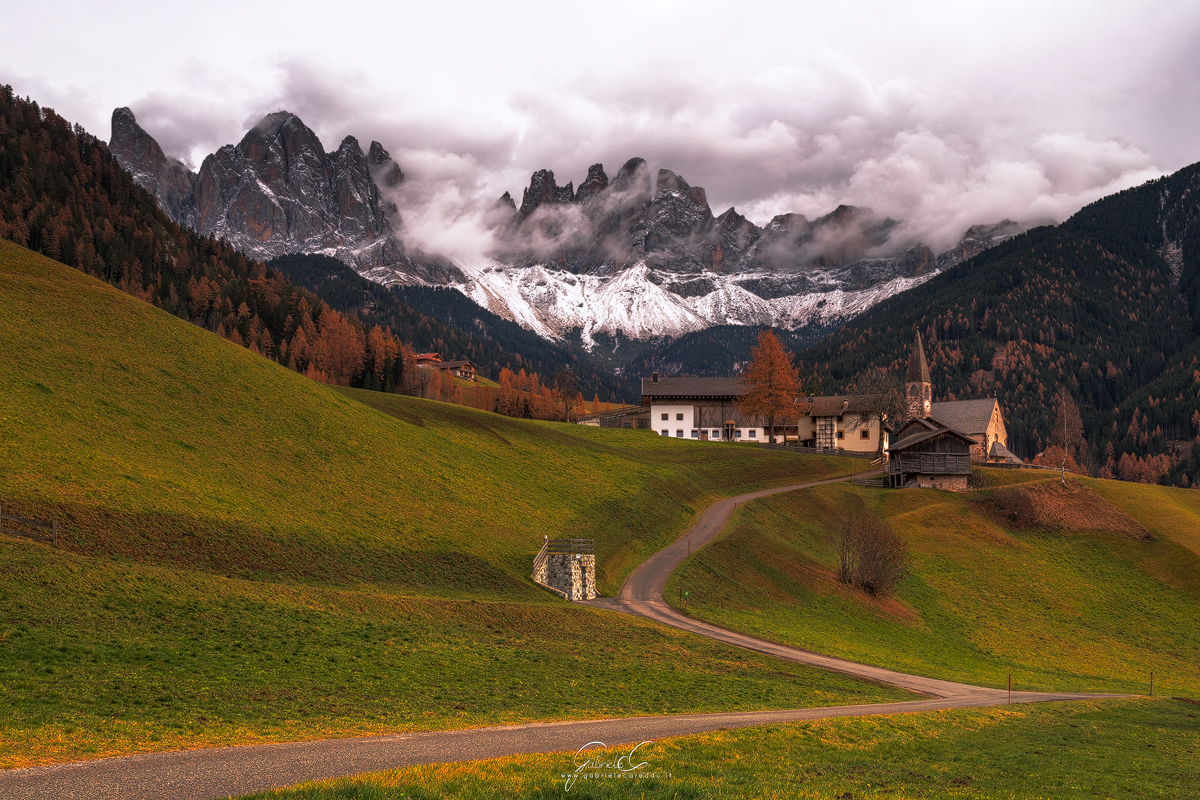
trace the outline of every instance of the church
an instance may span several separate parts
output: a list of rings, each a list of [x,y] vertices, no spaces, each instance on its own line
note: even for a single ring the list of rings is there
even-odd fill
[[[1007,433],[1000,403],[994,398],[940,402],[932,402],[932,383],[921,337],[918,331],[909,360],[905,383],[906,410],[909,421],[896,432],[895,441],[889,448],[889,485],[894,487],[915,486],[961,491],[966,489],[972,463],[1021,463],[1007,448]]]

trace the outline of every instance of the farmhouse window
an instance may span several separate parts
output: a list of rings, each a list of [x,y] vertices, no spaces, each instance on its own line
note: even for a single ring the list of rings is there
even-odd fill
[[[669,430],[662,430],[661,432],[661,436],[669,436],[670,434]]]
[[[735,432],[735,438],[741,438],[742,434],[742,429],[737,429]]]
[[[662,412],[661,418],[664,422],[665,421],[669,419],[669,414],[664,412],[663,414]]]
[[[865,429],[860,432],[860,439],[870,439],[870,431]]]
[[[836,438],[840,440],[845,438],[844,437],[844,431],[837,431],[837,433]]]
[[[699,434],[699,430],[694,429],[692,430],[691,431],[691,438],[698,438]]]
[[[684,413],[680,412],[676,414],[676,420],[681,422],[684,418]]]
[[[752,428],[749,432],[749,437],[752,438],[757,438],[757,430]]]
[[[679,438],[683,438],[684,436],[684,432],[682,429],[678,429],[677,431],[676,429],[676,437]]]

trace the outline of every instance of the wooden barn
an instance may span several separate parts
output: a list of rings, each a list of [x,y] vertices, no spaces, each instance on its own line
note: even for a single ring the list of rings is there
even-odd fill
[[[914,419],[897,432],[897,440],[889,446],[889,464],[888,485],[893,488],[916,487],[960,491],[966,491],[971,470],[972,448],[976,443],[973,438],[932,419]]]

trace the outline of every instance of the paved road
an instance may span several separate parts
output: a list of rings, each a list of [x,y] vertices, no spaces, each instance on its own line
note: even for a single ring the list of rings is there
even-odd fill
[[[552,723],[281,744],[232,747],[129,756],[0,772],[0,796],[8,800],[127,800],[209,800],[321,779],[423,764],[459,762],[521,754],[563,752],[562,762],[548,778],[571,768],[571,754],[591,741],[614,745],[751,726],[838,717],[920,712],[996,705],[1004,701],[1001,693],[991,692],[906,702],[774,711],[644,717]],[[1013,703],[1095,698],[1101,696],[1013,692]]]
[[[894,703],[773,711],[678,715],[550,723],[279,744],[218,748],[139,755],[0,772],[0,796],[6,800],[125,800],[209,800],[313,780],[423,764],[457,762],[529,753],[563,752],[569,754],[591,741],[612,745],[750,726],[837,717],[905,713],[998,705],[1009,701],[1005,691],[914,676],[811,653],[739,634],[680,615],[662,602],[662,589],[669,575],[689,551],[707,544],[722,530],[737,504],[781,492],[846,480],[841,478],[771,489],[720,501],[706,510],[692,530],[638,567],[625,582],[618,598],[594,600],[590,605],[635,614],[741,647],[878,682],[896,685],[926,695],[928,699]],[[1019,703],[1118,697],[1114,695],[1013,692],[1011,701]],[[570,755],[563,755],[562,771],[571,767]]]
[[[945,698],[982,693],[990,697],[996,690],[907,674],[835,658],[774,643],[712,625],[678,613],[663,600],[663,590],[668,577],[687,555],[709,543],[723,530],[735,508],[742,503],[776,494],[879,474],[880,469],[862,474],[786,486],[745,494],[717,502],[705,510],[693,528],[671,545],[653,555],[633,571],[624,583],[617,598],[600,598],[586,603],[593,606],[642,616],[664,624],[740,647],[868,680],[898,686],[926,696]]]

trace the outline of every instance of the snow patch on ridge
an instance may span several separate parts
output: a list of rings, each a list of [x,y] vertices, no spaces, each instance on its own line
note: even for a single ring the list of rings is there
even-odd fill
[[[701,296],[683,297],[660,286],[663,274],[655,275],[643,261],[614,275],[577,274],[540,264],[528,267],[514,267],[491,261],[472,264],[457,263],[466,280],[448,284],[494,314],[510,320],[547,339],[562,341],[572,330],[579,329],[585,349],[593,349],[596,334],[620,334],[633,339],[682,335],[716,325],[768,325],[791,329],[811,324],[827,325],[850,318],[890,296],[927,281],[932,275],[896,278],[864,290],[834,289],[766,300],[742,287],[736,281],[754,277],[770,279],[769,275],[688,274],[687,279],[704,278],[715,288]]]

